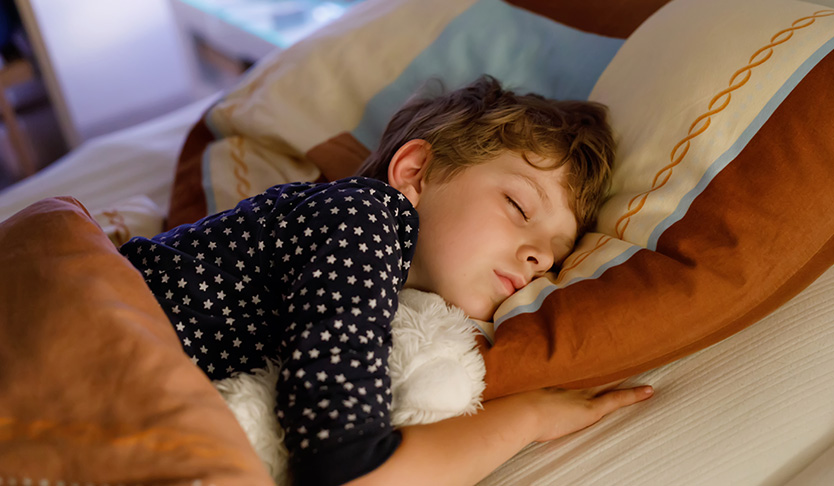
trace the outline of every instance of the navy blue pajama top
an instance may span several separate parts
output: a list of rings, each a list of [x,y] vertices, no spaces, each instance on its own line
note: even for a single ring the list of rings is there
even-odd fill
[[[274,186],[262,194],[242,201],[235,208],[150,238],[133,238],[119,249],[141,273],[171,321],[187,354],[212,380],[264,366],[264,358],[276,359],[282,365],[277,387],[277,415],[286,433],[285,442],[291,453],[291,468],[296,484],[341,484],[371,471],[388,459],[402,439],[390,424],[391,390],[387,364],[392,342],[390,323],[398,307],[397,294],[406,280],[417,239],[418,215],[404,195],[385,183],[371,179],[356,177],[324,184],[298,183]]]

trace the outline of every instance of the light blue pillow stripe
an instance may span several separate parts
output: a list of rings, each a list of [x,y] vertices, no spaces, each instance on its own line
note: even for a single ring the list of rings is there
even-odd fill
[[[490,334],[488,334],[478,322],[472,319],[468,319],[468,322],[486,339],[490,346],[494,345],[494,341]]]
[[[827,55],[834,49],[834,38],[832,38],[806,59],[778,90],[739,137],[736,142],[711,165],[694,189],[685,195],[674,212],[658,224],[653,231],[648,241],[648,249],[656,250],[658,240],[667,229],[683,218],[694,200],[702,193],[718,173],[731,163],[747,145],[779,106],[808,73]]]
[[[511,318],[524,313],[532,313],[538,311],[546,297],[558,288],[554,285],[548,285],[542,289],[534,301],[526,305],[517,306],[495,321],[495,326],[496,331],[500,324]],[[580,281],[597,278],[610,268],[617,266],[625,262],[643,248],[637,246],[633,246],[614,258],[602,265],[590,277],[577,277],[569,281],[565,286],[568,286]]]
[[[587,99],[598,78],[625,41],[583,32],[498,0],[481,0],[454,19],[434,42],[416,57],[396,80],[378,93],[367,104],[361,121],[351,134],[368,148],[375,149],[389,119],[406,100],[430,78],[435,77],[442,80],[447,89],[453,89],[472,81],[481,74],[492,74],[507,87],[524,92],[535,92],[548,97],[560,99]]]

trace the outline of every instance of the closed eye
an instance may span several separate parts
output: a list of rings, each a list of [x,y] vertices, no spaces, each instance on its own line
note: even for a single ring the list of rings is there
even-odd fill
[[[507,201],[518,211],[523,218],[525,222],[530,220],[526,214],[519,204],[509,196],[506,196]]]

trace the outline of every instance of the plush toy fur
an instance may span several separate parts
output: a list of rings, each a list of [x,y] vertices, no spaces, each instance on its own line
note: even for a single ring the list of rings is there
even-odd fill
[[[394,426],[430,423],[461,414],[470,414],[478,411],[484,386],[485,365],[475,343],[476,330],[460,309],[447,305],[439,295],[408,289],[399,293],[400,306],[392,323],[393,335],[393,347],[388,363],[393,395],[391,420]],[[255,369],[214,383],[237,418],[259,456],[278,485],[288,484],[287,467],[288,452],[283,443],[284,433],[275,414],[275,386],[281,366],[269,362],[264,369]]]

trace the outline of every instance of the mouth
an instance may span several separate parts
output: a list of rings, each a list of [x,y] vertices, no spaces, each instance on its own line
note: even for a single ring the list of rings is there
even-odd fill
[[[503,274],[495,271],[497,277],[508,297],[517,291],[523,285],[519,285],[519,282],[509,276]]]

